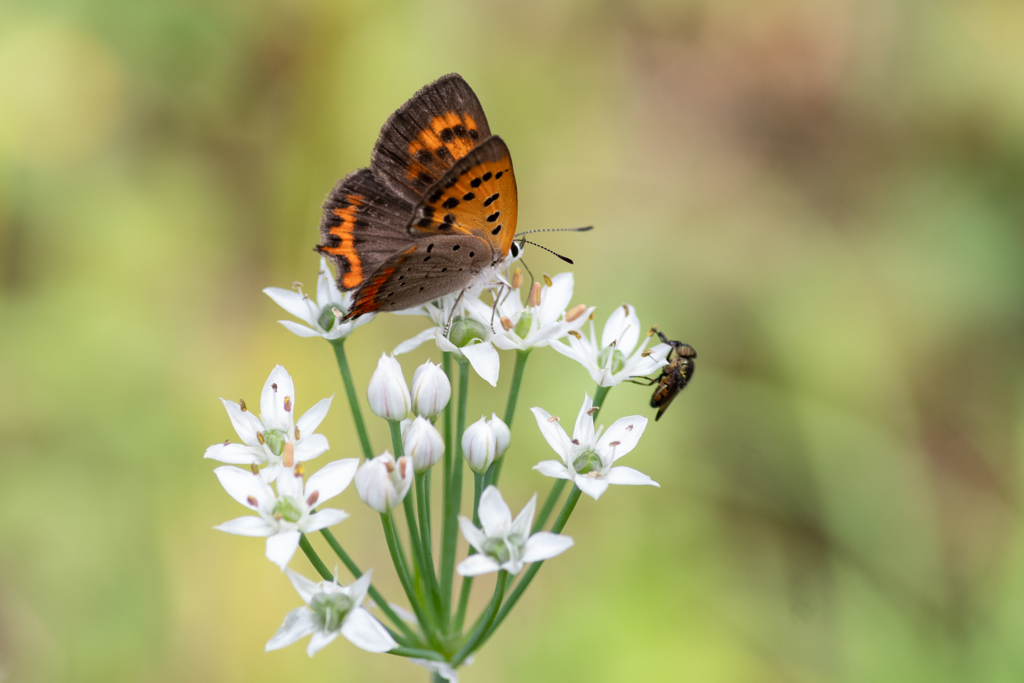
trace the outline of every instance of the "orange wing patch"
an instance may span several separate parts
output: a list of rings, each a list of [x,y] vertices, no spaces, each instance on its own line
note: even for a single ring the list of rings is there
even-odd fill
[[[385,284],[406,258],[416,250],[415,245],[397,255],[373,274],[370,279],[358,292],[358,298],[354,301],[351,309],[344,319],[348,320],[367,313],[375,311],[380,307],[382,302],[378,301],[378,294],[381,287]]]
[[[356,223],[356,215],[363,204],[363,196],[349,194],[344,197],[347,205],[342,208],[335,208],[332,213],[340,219],[340,223],[329,228],[329,234],[337,238],[339,243],[335,246],[324,246],[320,248],[320,252],[344,257],[347,261],[349,269],[342,277],[342,283],[345,288],[351,289],[356,287],[363,281],[363,274],[361,261],[355,246],[353,235]]]
[[[411,161],[405,175],[410,180],[433,175],[432,167],[436,166],[435,157],[446,167],[468,154],[475,146],[480,137],[477,123],[469,113],[460,114],[450,110],[442,115],[434,116],[427,127],[420,131],[416,139],[410,143],[407,150]]]

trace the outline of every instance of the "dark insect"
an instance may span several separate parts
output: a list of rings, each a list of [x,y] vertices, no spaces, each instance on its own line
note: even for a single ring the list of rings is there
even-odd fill
[[[649,334],[657,334],[663,343],[669,344],[672,348],[667,358],[669,364],[662,368],[660,376],[656,378],[647,378],[647,385],[658,384],[650,401],[651,408],[659,408],[656,417],[657,422],[673,400],[692,378],[694,373],[697,354],[694,348],[683,342],[670,340],[654,326]]]

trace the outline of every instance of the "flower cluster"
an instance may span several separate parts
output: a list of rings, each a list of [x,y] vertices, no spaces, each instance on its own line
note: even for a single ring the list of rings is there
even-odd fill
[[[266,538],[265,556],[283,571],[304,602],[288,614],[265,648],[270,652],[310,636],[306,652],[312,656],[340,635],[365,651],[401,655],[452,682],[514,606],[543,563],[573,547],[575,540],[562,532],[582,493],[597,501],[612,484],[659,486],[650,477],[616,462],[636,448],[648,421],[638,414],[616,420],[608,427],[596,426],[594,419],[609,389],[630,378],[647,376],[665,366],[671,347],[664,343],[648,348],[650,334],[641,342],[641,324],[632,306],[623,303],[608,317],[599,340],[594,332],[594,308],[572,303],[574,284],[572,273],[557,274],[525,287],[518,268],[506,279],[501,276],[403,313],[426,316],[430,327],[381,356],[364,392],[370,412],[388,423],[392,449],[373,452],[358,401],[349,401],[363,455],[331,461],[307,476],[304,468],[330,448],[326,438],[315,432],[327,415],[333,397],[323,399],[295,420],[296,394],[293,379],[280,365],[273,369],[262,390],[258,418],[244,404],[221,399],[241,443],[226,441],[209,447],[204,456],[226,464],[213,470],[222,487],[250,513],[214,527],[227,533]],[[497,485],[513,441],[510,427],[526,362],[533,349],[549,347],[582,365],[598,385],[594,399],[586,394],[570,438],[557,419],[541,407],[532,408],[539,430],[559,459],[537,462],[532,469],[555,480],[539,512],[536,492],[514,519]],[[266,288],[265,293],[301,322],[280,321],[299,337],[321,337],[332,342],[348,397],[358,396],[344,350],[347,338],[373,315],[344,320],[352,299],[338,290],[321,258],[315,303],[296,282],[293,290]],[[389,552],[411,612],[384,599],[372,584],[373,570],[361,571],[328,529],[349,517],[343,509],[320,506],[343,493],[353,481],[358,499],[380,515]],[[503,420],[494,412],[466,425],[467,396],[452,401],[453,360],[466,391],[469,367],[494,387],[500,374],[500,351],[516,351],[515,372]],[[473,578],[484,573],[498,573],[494,596],[470,630],[462,632]],[[397,357],[432,339],[443,354],[443,364],[428,361],[415,369],[410,386]],[[344,586],[304,538],[318,531],[356,579]],[[287,567],[300,546],[323,580],[315,582]],[[432,479],[441,479],[443,520],[435,525],[431,518]],[[463,467],[473,474],[474,505],[461,515]],[[554,523],[544,530],[567,484],[573,484]],[[460,532],[470,547],[468,554],[456,562],[457,537]],[[398,515],[404,516],[408,527],[407,545],[397,530]],[[453,595],[455,574],[464,577],[457,605]],[[366,607],[378,609],[388,622],[379,621]],[[505,593],[511,577],[520,575],[513,591]],[[435,541],[440,541],[440,564],[435,566]],[[579,331],[589,321],[589,335]]]

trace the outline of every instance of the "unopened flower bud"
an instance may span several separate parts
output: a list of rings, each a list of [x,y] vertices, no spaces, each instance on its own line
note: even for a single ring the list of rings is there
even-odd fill
[[[429,420],[422,417],[417,417],[403,429],[402,435],[406,455],[412,458],[415,473],[423,473],[437,463],[443,455],[445,447],[442,436]]]
[[[507,450],[510,444],[511,434],[507,425],[494,413],[492,413],[492,418],[486,421],[493,431],[496,439],[496,458],[502,456]]]
[[[565,316],[565,320],[568,322],[572,322],[579,318],[586,310],[586,305],[581,303],[575,306],[568,311]]]
[[[367,397],[370,409],[377,416],[391,420],[400,420],[405,418],[411,407],[411,397],[403,375],[401,366],[394,356],[382,354],[375,371],[371,377],[367,391]]]
[[[481,419],[466,428],[462,440],[463,454],[471,470],[478,474],[484,474],[497,456],[497,438],[493,429],[482,416]]]
[[[413,468],[412,459],[408,456],[403,456],[396,461],[390,452],[386,452],[381,455],[363,463],[355,476],[355,486],[360,499],[370,507],[379,513],[384,514],[400,505],[410,488],[413,481]]]
[[[416,369],[413,377],[411,390],[412,408],[417,415],[428,418],[433,418],[440,414],[448,403],[451,395],[451,387],[449,379],[440,366],[428,361]]]
[[[541,291],[541,284],[536,281],[531,289],[528,301],[528,305],[531,307],[536,307],[540,305]]]

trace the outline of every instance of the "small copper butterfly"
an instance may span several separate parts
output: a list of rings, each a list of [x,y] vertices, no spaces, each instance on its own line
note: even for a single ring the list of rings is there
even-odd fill
[[[451,73],[422,88],[384,123],[372,153],[370,167],[354,171],[337,183],[325,201],[317,251],[331,258],[336,266],[338,288],[356,293],[346,319],[376,311],[395,311],[410,308],[464,289],[519,255],[520,246],[514,242],[518,210],[517,189],[510,153],[500,137],[492,135],[477,96],[461,76]]]

